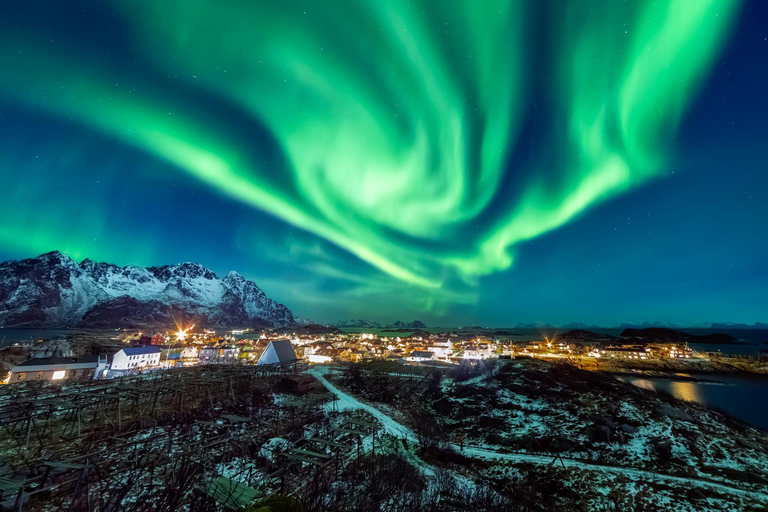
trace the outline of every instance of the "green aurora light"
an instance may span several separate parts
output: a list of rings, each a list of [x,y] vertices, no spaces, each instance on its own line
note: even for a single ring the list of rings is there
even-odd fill
[[[127,72],[87,47],[62,45],[28,34],[0,33],[0,66],[16,71],[0,77],[0,93],[28,106],[89,127],[172,164],[224,194],[328,240],[399,281],[441,294],[452,283],[472,284],[478,277],[511,267],[516,245],[562,226],[589,208],[663,174],[670,139],[728,34],[736,9],[736,0],[603,2],[580,1],[549,3],[494,1],[416,2],[396,0],[241,2],[202,0],[165,0],[152,2],[113,2],[127,27],[132,46],[175,86],[160,88],[145,74]],[[521,170],[510,166],[525,119],[532,115],[533,83],[542,83],[560,123],[548,125],[547,146],[539,151],[557,156]],[[280,158],[262,155],[231,127],[227,116],[198,104],[199,95],[213,95],[266,129],[282,152]],[[17,222],[0,225],[0,241],[42,250],[54,245],[67,229],[22,229]],[[78,256],[100,257],[78,239],[58,244]],[[546,63],[533,59],[533,44],[546,42]],[[505,173],[522,175],[513,191],[505,185]],[[544,35],[532,33],[543,12],[547,30]]]

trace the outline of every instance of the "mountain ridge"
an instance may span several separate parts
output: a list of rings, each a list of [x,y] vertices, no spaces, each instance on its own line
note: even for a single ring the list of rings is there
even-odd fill
[[[187,262],[171,265],[144,267],[129,265],[124,267],[86,259],[79,263],[56,250],[37,257],[0,263],[0,327],[143,327],[172,325],[180,319],[200,325],[220,326],[279,327],[296,325],[293,315],[287,307],[271,299],[253,282],[232,271],[222,278],[198,263]]]

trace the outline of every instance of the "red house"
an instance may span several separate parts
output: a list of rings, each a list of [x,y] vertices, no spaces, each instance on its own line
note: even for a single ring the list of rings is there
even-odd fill
[[[151,337],[151,344],[154,345],[161,345],[165,343],[165,336],[160,333],[157,333]]]

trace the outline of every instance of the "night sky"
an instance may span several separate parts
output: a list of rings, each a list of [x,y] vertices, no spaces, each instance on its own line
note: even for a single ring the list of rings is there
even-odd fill
[[[58,249],[76,258],[146,266],[196,261],[222,275],[234,268],[301,316],[322,322],[357,317],[385,322],[418,318],[432,325],[513,325],[519,322],[614,324],[649,321],[680,323],[768,321],[768,2],[717,0],[607,2],[336,0],[227,1],[217,0],[94,1],[0,2],[0,260],[23,258]]]

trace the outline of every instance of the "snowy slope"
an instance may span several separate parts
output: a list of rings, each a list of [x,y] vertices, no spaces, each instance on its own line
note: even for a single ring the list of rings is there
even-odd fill
[[[36,258],[0,263],[0,326],[20,326],[55,327],[81,325],[100,327],[126,327],[166,323],[179,316],[191,318],[198,323],[216,326],[256,326],[277,327],[295,325],[292,313],[283,305],[269,299],[257,285],[233,271],[221,280],[216,274],[196,263],[184,263],[159,267],[120,266],[88,260],[78,263],[60,252],[50,252]]]

